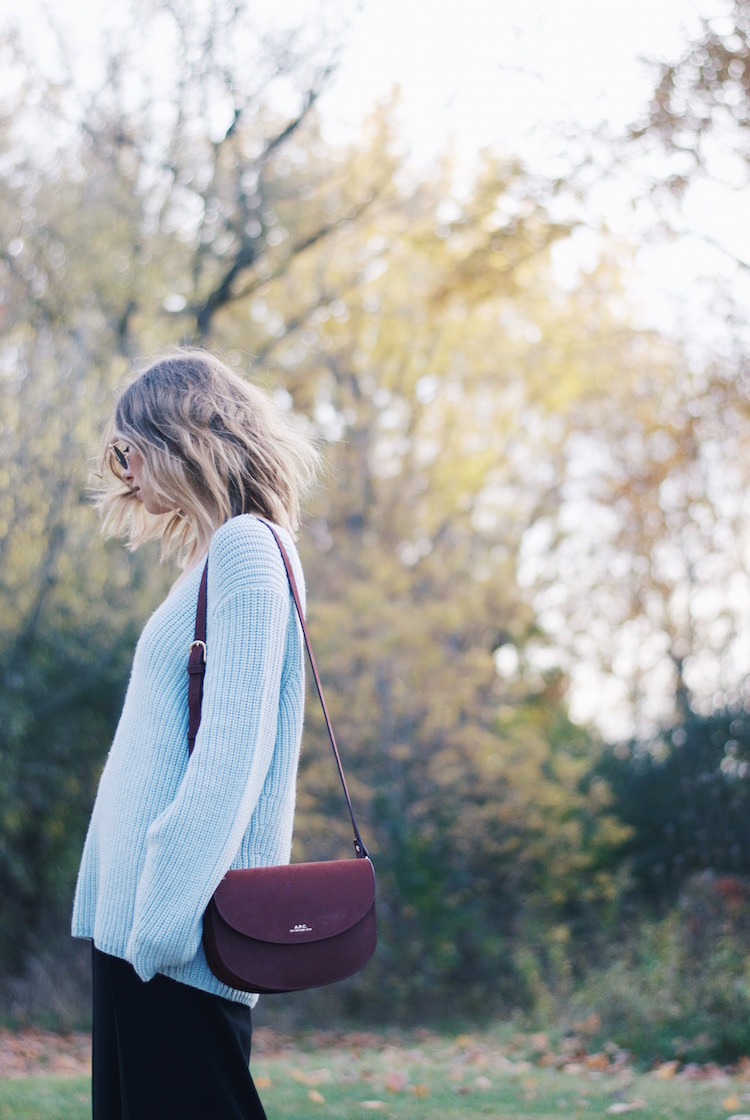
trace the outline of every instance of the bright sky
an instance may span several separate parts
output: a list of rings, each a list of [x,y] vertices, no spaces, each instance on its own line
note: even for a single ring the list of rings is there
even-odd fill
[[[633,117],[646,98],[651,84],[644,58],[660,59],[673,57],[699,28],[699,14],[715,14],[728,6],[717,0],[550,0],[363,0],[334,90],[324,106],[334,116],[348,122],[357,121],[378,96],[383,96],[395,82],[401,86],[406,117],[415,147],[426,155],[453,136],[465,156],[487,144],[515,151],[527,145],[536,126],[571,120],[592,126],[603,119],[621,125]]]
[[[333,88],[321,103],[331,137],[348,136],[377,101],[398,84],[401,92],[401,116],[412,159],[421,164],[452,144],[460,167],[471,168],[481,147],[525,158],[534,169],[547,171],[571,124],[622,130],[639,116],[653,87],[656,62],[678,58],[701,30],[701,18],[716,19],[730,10],[727,0],[478,0],[362,0]],[[715,275],[725,278],[740,300],[750,298],[750,285],[726,256],[694,235],[655,245],[649,218],[633,213],[631,195],[644,187],[624,171],[598,188],[588,201],[590,216],[604,218],[611,230],[640,245],[638,264],[645,278],[642,301],[646,316],[684,335],[699,325],[702,341],[722,345],[723,326],[706,314]],[[701,187],[692,191],[678,220],[679,227],[708,236],[750,262],[750,216],[747,193]],[[592,259],[600,246],[583,232],[559,252],[561,269]],[[311,0],[265,0],[277,11],[309,12]]]
[[[331,139],[352,134],[378,100],[388,97],[395,86],[400,87],[402,128],[413,160],[420,164],[451,147],[461,167],[469,173],[481,148],[489,146],[504,154],[523,157],[535,170],[548,170],[556,149],[565,148],[568,126],[623,128],[638,116],[652,88],[656,61],[678,57],[700,30],[700,18],[716,18],[730,11],[730,0],[513,0],[248,0],[248,8],[259,25],[286,27],[308,20],[314,34],[321,9],[336,26],[350,16],[345,48],[332,87],[320,104]],[[35,48],[42,49],[44,36],[37,33],[48,9],[64,27],[74,26],[79,43],[86,42],[92,61],[98,60],[97,29],[117,26],[126,0],[24,0],[0,0],[0,21],[17,19],[36,30]],[[750,260],[750,227],[745,209],[738,217],[736,200],[696,194],[688,220]],[[589,204],[621,233],[633,232],[627,216],[634,187],[623,175]],[[674,254],[675,264],[667,267],[663,258],[647,262],[650,270],[671,269],[684,278],[685,260]],[[722,266],[718,256],[708,262],[703,255],[699,270]],[[146,43],[144,53],[158,57],[158,44]],[[193,0],[197,8],[212,0]]]

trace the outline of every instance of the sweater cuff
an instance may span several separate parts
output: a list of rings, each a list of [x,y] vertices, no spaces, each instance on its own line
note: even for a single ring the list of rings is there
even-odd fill
[[[157,965],[156,954],[153,949],[149,950],[145,945],[136,941],[135,937],[132,933],[125,950],[125,956],[141,980],[147,982],[153,978],[157,971]]]
[[[149,944],[132,933],[126,948],[125,955],[142,981],[148,982],[158,973],[169,967],[175,967],[185,964],[190,957],[182,953],[170,952],[165,946]]]

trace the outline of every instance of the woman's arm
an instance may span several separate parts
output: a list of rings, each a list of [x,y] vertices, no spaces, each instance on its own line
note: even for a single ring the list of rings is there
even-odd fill
[[[197,952],[201,936],[201,918],[209,899],[237,853],[266,781],[293,782],[295,774],[273,773],[282,676],[290,624],[296,626],[288,585],[276,544],[265,526],[253,522],[218,531],[209,554],[208,650],[201,720],[196,746],[174,800],[149,826],[147,856],[137,891],[135,916],[126,956],[145,981],[161,969],[187,963]]]

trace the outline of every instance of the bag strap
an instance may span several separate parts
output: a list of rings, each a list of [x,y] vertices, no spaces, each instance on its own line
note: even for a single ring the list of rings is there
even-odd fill
[[[206,562],[200,584],[196,614],[194,640],[191,644],[188,665],[189,682],[188,695],[189,718],[188,737],[188,751],[192,754],[201,717],[201,709],[207,650],[206,644],[207,592],[208,560]],[[279,549],[301,626],[307,651],[327,729],[354,832],[354,846],[357,857],[367,858],[368,854],[361,837],[356,821],[342,765],[303,613],[298,589],[291,562],[282,542],[273,526],[263,518],[256,518],[271,531]]]

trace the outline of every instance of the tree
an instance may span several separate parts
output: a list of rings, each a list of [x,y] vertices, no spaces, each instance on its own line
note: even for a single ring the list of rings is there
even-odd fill
[[[747,779],[750,768],[750,723],[746,709],[736,707],[704,716],[688,711],[680,722],[650,742],[633,742],[604,757],[598,769],[613,790],[615,813],[633,829],[624,851],[638,888],[662,906],[673,904],[684,884],[699,872],[746,877],[750,874],[750,832],[747,825],[750,794]]]
[[[650,134],[656,136],[668,151],[682,157],[682,170],[670,178],[670,185],[677,190],[683,190],[693,169],[711,173],[716,152],[715,140],[723,147],[728,141],[744,162],[749,161],[748,128],[750,121],[750,6],[746,0],[732,0],[725,15],[703,20],[702,34],[677,61],[661,64],[657,83],[643,120],[631,130],[635,139]]]
[[[370,1012],[384,993],[383,1011],[414,1008],[425,995],[491,1013],[494,999],[528,999],[513,950],[531,919],[529,899],[564,923],[578,907],[605,900],[613,884],[597,871],[600,852],[617,843],[620,833],[602,801],[579,787],[592,743],[565,720],[555,681],[501,678],[494,657],[500,647],[522,651],[535,634],[535,617],[519,593],[515,575],[525,530],[555,498],[555,479],[547,464],[557,453],[552,426],[529,430],[536,410],[557,408],[567,392],[534,361],[535,339],[543,333],[548,362],[555,351],[554,332],[565,322],[570,343],[569,304],[549,314],[549,250],[567,231],[553,222],[523,167],[488,159],[473,195],[462,204],[451,200],[447,182],[429,184],[399,204],[393,188],[366,217],[356,243],[342,233],[260,294],[271,322],[274,309],[309,306],[309,289],[330,293],[327,304],[307,316],[291,314],[295,328],[263,351],[294,396],[314,386],[313,413],[336,441],[330,448],[331,482],[312,525],[307,565],[313,625],[340,739],[351,766],[373,843],[381,895],[383,946],[377,962],[352,990],[352,1001],[366,988]],[[303,761],[300,808],[301,854],[331,853],[331,818],[341,818],[339,793],[325,743],[316,742]],[[385,160],[382,121],[373,148],[348,167],[350,178]]]
[[[293,244],[281,231],[274,206],[282,205],[286,153],[309,118],[334,61],[288,36],[259,46],[252,38],[243,5],[199,6],[174,2],[131,13],[165,45],[164,68],[147,75],[140,65],[135,27],[112,49],[102,51],[103,67],[91,86],[81,78],[71,35],[60,33],[57,59],[42,68],[19,32],[4,39],[5,72],[19,81],[5,84],[0,177],[0,487],[3,716],[0,738],[0,882],[7,900],[0,934],[4,962],[17,968],[47,930],[67,926],[71,880],[103,755],[119,709],[134,635],[169,577],[154,567],[154,552],[134,562],[97,540],[95,519],[86,499],[87,462],[131,358],[188,337],[205,338],[252,269],[282,275],[291,258],[327,235],[338,215],[321,219],[314,203]],[[274,80],[298,91],[295,105],[287,118],[262,103]],[[231,43],[255,47],[257,65]]]
[[[540,577],[539,611],[555,620],[561,645],[574,651],[579,673],[593,650],[610,679],[628,683],[628,704],[643,716],[635,723],[644,734],[661,720],[669,725],[695,708],[703,713],[738,703],[747,669],[745,620],[739,603],[746,592],[747,494],[750,465],[740,434],[748,414],[747,335],[743,288],[723,275],[703,276],[705,300],[700,324],[683,323],[688,337],[669,344],[658,330],[624,337],[620,365],[631,369],[627,384],[635,388],[631,406],[621,407],[620,386],[612,386],[617,405],[588,415],[586,434],[575,433],[568,450],[575,476],[567,485],[575,500],[563,506],[546,530],[555,547],[530,568]],[[702,183],[723,179],[727,192],[712,194],[709,209],[723,206],[734,189],[739,201],[747,184],[750,6],[743,0],[732,0],[721,14],[703,21],[702,31],[676,61],[661,63],[650,103],[615,153],[648,179],[642,194],[658,200],[662,220],[651,237],[680,242],[682,235],[709,242],[744,269],[729,238],[718,245],[688,207]],[[589,512],[590,533],[577,522],[575,506]],[[591,282],[611,284],[600,265],[592,271]],[[563,588],[560,571],[575,571],[575,584]],[[596,333],[613,329],[615,324],[600,323]],[[672,711],[662,700],[672,690]]]
[[[528,573],[545,553],[531,533],[572,540],[568,517],[585,479],[585,512],[606,501],[581,449],[608,456],[613,486],[622,485],[621,463],[643,467],[643,504],[621,504],[623,535],[654,493],[668,428],[657,406],[674,389],[676,349],[638,331],[616,306],[618,276],[604,265],[571,291],[556,281],[552,254],[571,227],[552,218],[558,186],[531,175],[517,161],[486,157],[467,196],[455,198],[449,168],[420,180],[406,175],[386,106],[365,122],[361,141],[342,150],[324,144],[314,104],[327,68],[270,51],[256,79],[230,41],[241,42],[243,8],[195,10],[174,3],[147,16],[166,19],[174,47],[161,90],[131,82],[142,75],[124,47],[111,52],[96,95],[54,83],[29,67],[25,94],[6,121],[0,188],[7,203],[0,221],[5,317],[0,327],[4,485],[0,498],[10,522],[3,602],[10,649],[26,652],[1,666],[7,682],[19,671],[23,683],[8,691],[1,764],[11,777],[0,834],[11,896],[23,879],[30,905],[53,868],[68,888],[136,627],[165,586],[168,576],[90,540],[94,521],[84,502],[83,473],[60,472],[59,463],[84,458],[131,358],[183,338],[206,339],[266,383],[326,440],[331,472],[311,517],[305,551],[312,625],[354,796],[378,866],[383,936],[380,961],[346,990],[349,1001],[405,1014],[425,993],[486,1010],[532,1000],[527,946],[548,950],[615,893],[611,854],[624,836],[609,808],[606,787],[584,780],[598,743],[565,715],[565,674],[543,659],[558,601],[535,599]],[[337,849],[329,821],[345,817],[318,718],[311,710],[300,797],[298,853],[312,855]],[[50,161],[25,142],[23,100],[41,105],[57,145]],[[289,116],[266,94],[272,80],[307,79]],[[50,743],[45,697],[68,722],[63,738]],[[555,594],[586,574],[576,555],[576,568],[554,573]],[[57,847],[36,848],[39,815]],[[6,937],[27,915],[10,909]],[[40,757],[37,775],[24,765],[31,750]]]
[[[564,499],[528,544],[526,576],[536,590],[535,605],[568,656],[563,662],[573,673],[597,663],[624,687],[614,702],[619,710],[607,730],[614,735],[624,725],[625,698],[645,727],[676,716],[669,703],[670,692],[679,715],[693,703],[710,704],[715,696],[732,696],[740,688],[743,669],[744,621],[739,598],[746,579],[743,560],[747,539],[745,483],[750,465],[738,435],[746,409],[741,382],[719,368],[702,375],[692,370],[676,347],[648,332],[624,335],[605,322],[597,329],[600,339],[609,330],[619,341],[617,372],[600,367],[600,376],[612,378],[610,401],[590,402],[584,422],[567,433],[560,483]]]

